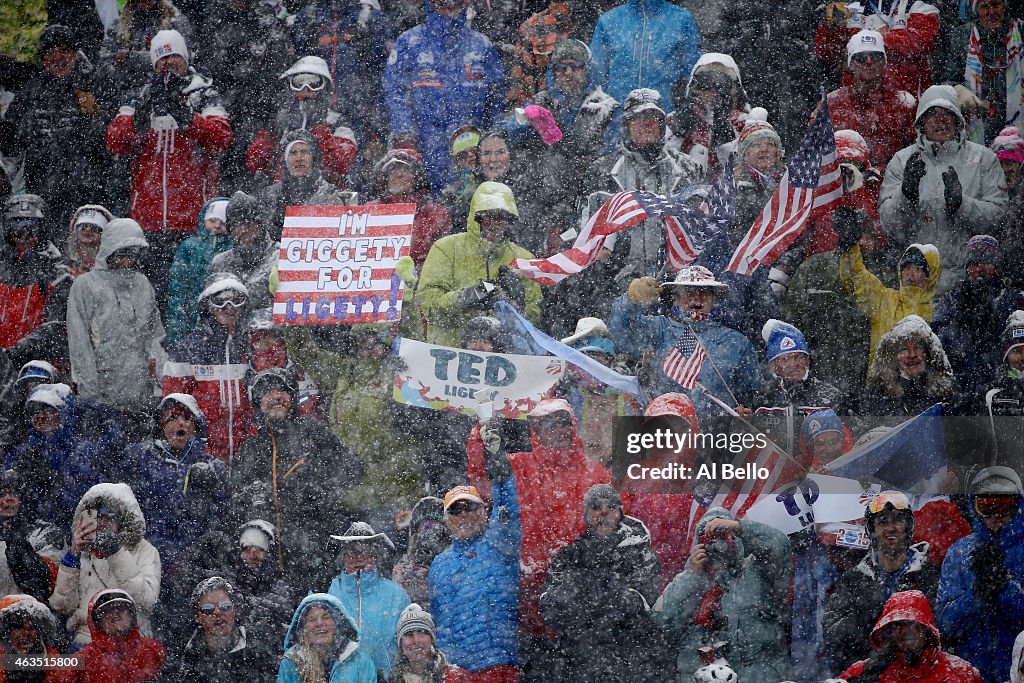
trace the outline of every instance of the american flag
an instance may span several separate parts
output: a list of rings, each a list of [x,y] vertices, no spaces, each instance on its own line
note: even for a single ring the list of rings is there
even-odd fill
[[[668,264],[672,271],[677,271],[693,262],[703,251],[705,244],[715,230],[725,230],[735,217],[735,187],[732,170],[732,157],[729,162],[723,165],[702,210],[698,211],[686,205],[668,203],[659,195],[650,195],[664,203],[661,213],[666,227],[666,248]],[[652,194],[640,191],[640,196]],[[649,213],[655,213],[648,208]],[[699,238],[695,242],[693,237]]]
[[[799,149],[789,165],[773,195],[736,250],[726,270],[749,276],[760,264],[770,265],[799,237],[812,210],[833,205],[842,197],[843,189],[837,158],[833,127],[827,102],[824,98]]]
[[[667,376],[688,390],[693,389],[700,375],[704,361],[707,357],[705,349],[692,329],[688,329],[677,339],[666,354],[662,362],[662,369]]]

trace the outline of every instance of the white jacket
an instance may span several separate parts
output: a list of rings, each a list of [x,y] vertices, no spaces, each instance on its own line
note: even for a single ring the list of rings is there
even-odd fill
[[[966,140],[965,128],[955,92],[950,86],[932,86],[923,93],[917,111],[918,128],[924,112],[933,107],[942,107],[952,112],[960,122],[960,131],[955,139],[945,143],[932,143],[919,133],[917,142],[897,152],[887,167],[880,193],[879,210],[881,220],[886,232],[905,244],[917,242],[936,244],[942,257],[944,271],[939,287],[944,290],[963,277],[965,268],[963,247],[968,239],[975,234],[994,234],[1006,209],[1008,201],[1005,178],[995,153],[985,147]],[[920,197],[917,207],[913,206],[901,192],[906,163],[915,152],[920,152],[927,171],[919,186]],[[952,217],[947,215],[944,196],[945,185],[941,175],[951,167],[955,170],[963,189],[963,204]]]
[[[117,588],[129,593],[136,602],[138,625],[143,636],[152,637],[150,618],[159,596],[161,575],[161,564],[159,554],[155,547],[143,539],[145,523],[140,507],[128,485],[123,483],[103,483],[92,487],[83,497],[76,508],[71,528],[75,529],[85,508],[95,509],[101,502],[117,510],[122,521],[120,533],[121,548],[107,558],[94,557],[89,551],[80,555],[81,568],[70,567],[62,562],[59,568],[55,588],[48,603],[54,610],[67,617],[67,629],[75,632],[74,642],[85,643],[92,641],[88,626],[88,604],[93,595],[106,588]]]

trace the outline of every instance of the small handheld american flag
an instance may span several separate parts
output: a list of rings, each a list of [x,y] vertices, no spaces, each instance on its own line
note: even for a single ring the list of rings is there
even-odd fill
[[[691,329],[687,329],[674,343],[665,356],[662,362],[662,369],[667,376],[678,383],[688,391],[695,387],[707,355],[705,350],[698,337]]]

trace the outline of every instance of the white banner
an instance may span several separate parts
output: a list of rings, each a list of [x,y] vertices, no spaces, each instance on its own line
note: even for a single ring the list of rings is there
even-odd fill
[[[866,489],[856,480],[818,474],[808,474],[805,480],[774,494],[765,495],[746,512],[745,519],[762,522],[791,535],[814,524],[826,524],[856,521],[862,519],[867,502],[878,492],[879,487],[875,486]]]

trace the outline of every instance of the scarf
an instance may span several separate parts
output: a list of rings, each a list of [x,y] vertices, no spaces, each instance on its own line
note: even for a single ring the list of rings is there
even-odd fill
[[[1006,87],[1006,108],[1005,125],[1015,125],[1022,109],[1022,90],[1021,79],[1023,71],[1021,64],[1022,41],[1019,21],[1011,20],[1005,40],[1005,62],[1002,58],[994,65],[986,65],[983,58],[981,36],[976,22],[972,27],[965,68],[964,84],[981,100],[985,69],[1001,69],[1005,71]],[[969,141],[984,145],[984,118],[972,116],[969,120]]]

